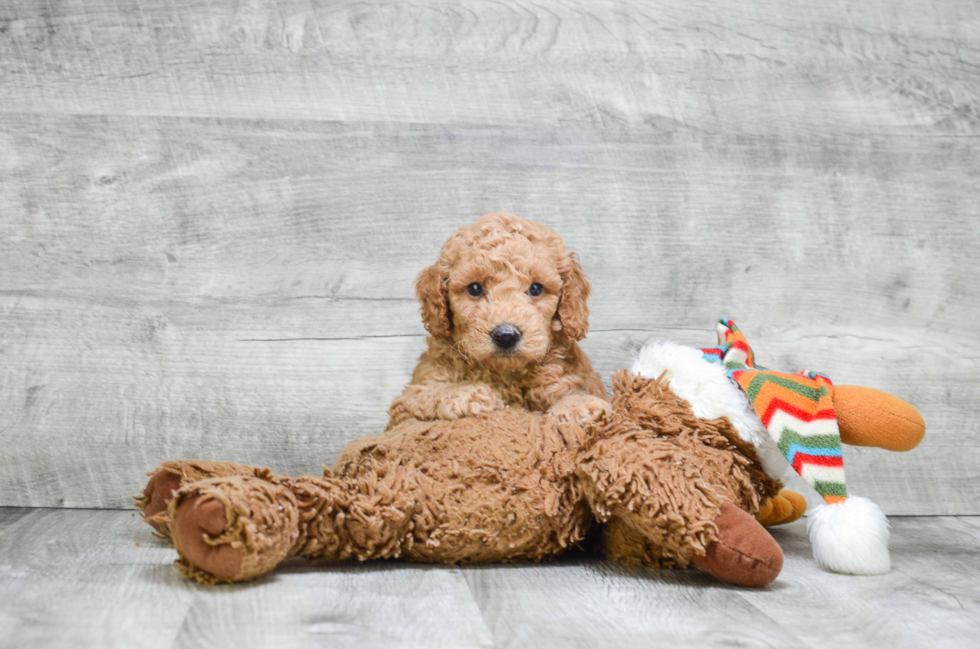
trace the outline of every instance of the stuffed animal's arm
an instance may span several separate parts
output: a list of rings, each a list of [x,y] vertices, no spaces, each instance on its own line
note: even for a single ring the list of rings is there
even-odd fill
[[[485,384],[475,383],[437,383],[435,384],[409,384],[400,396],[395,399],[389,409],[389,428],[407,419],[432,420],[448,420],[490,412],[504,407],[505,403],[498,394]]]

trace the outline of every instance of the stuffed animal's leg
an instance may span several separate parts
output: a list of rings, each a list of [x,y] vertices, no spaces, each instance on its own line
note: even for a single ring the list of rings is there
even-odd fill
[[[777,495],[763,502],[756,518],[762,526],[769,527],[791,523],[801,518],[807,510],[807,503],[805,498],[800,494],[792,490],[782,489]]]
[[[714,521],[720,509],[721,500],[684,460],[691,460],[670,441],[650,436],[613,434],[598,440],[581,455],[580,469],[583,491],[596,517],[602,522],[618,520],[643,538],[645,549],[642,556],[613,553],[612,558],[630,563],[645,563],[667,567],[675,565],[687,566],[695,554],[703,554],[715,537]]]
[[[742,585],[761,586],[771,582],[781,571],[783,556],[779,545],[752,516],[721,495],[738,485],[708,484],[696,453],[690,453],[667,440],[638,433],[610,435],[596,441],[582,456],[583,490],[598,520],[609,523],[606,533],[606,549],[610,558],[628,563],[639,563],[663,567],[695,565],[723,580]],[[747,476],[743,476],[741,491],[751,486]]]
[[[724,581],[743,586],[765,586],[774,580],[780,573],[783,563],[783,554],[779,545],[758,521],[746,512],[729,502],[723,502],[718,516],[714,521],[718,531],[716,540],[709,545],[705,554],[693,557],[692,562],[695,566]]]
[[[747,513],[728,502],[723,502],[715,522],[717,533],[715,540],[708,544],[703,555],[696,554],[690,558],[690,564],[726,582],[744,586],[764,586],[776,578],[781,570],[783,559],[782,551],[768,532]],[[662,545],[620,519],[612,519],[604,527],[603,544],[608,558],[630,565],[670,566],[671,562],[665,560]]]
[[[217,462],[194,460],[165,461],[152,473],[141,495],[134,497],[136,507],[140,509],[144,520],[158,532],[169,536],[170,520],[167,514],[167,510],[174,493],[182,486],[202,479],[240,475],[256,475],[267,470],[229,462]]]
[[[246,581],[265,573],[287,558],[297,556],[313,559],[380,558],[399,556],[410,541],[414,503],[411,490],[391,491],[384,476],[374,480],[348,481],[330,477],[268,475],[264,478],[251,476],[237,476],[199,481],[183,487],[174,497],[169,512],[174,523],[173,538],[180,557],[178,565],[183,573],[204,583]]]

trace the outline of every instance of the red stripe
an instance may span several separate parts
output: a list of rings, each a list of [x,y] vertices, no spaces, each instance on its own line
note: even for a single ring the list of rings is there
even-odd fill
[[[747,355],[751,356],[751,350],[745,342],[741,340],[736,340],[732,345],[732,347],[744,351]]]
[[[797,474],[801,474],[802,469],[804,464],[809,464],[834,468],[843,468],[843,458],[839,456],[835,457],[831,456],[827,456],[809,455],[798,451],[794,457],[793,467]]]
[[[815,420],[836,419],[835,412],[833,408],[821,410],[815,413],[810,413],[788,403],[777,397],[773,397],[761,418],[765,426],[768,428],[771,418],[777,410],[782,410],[805,422],[810,422]]]

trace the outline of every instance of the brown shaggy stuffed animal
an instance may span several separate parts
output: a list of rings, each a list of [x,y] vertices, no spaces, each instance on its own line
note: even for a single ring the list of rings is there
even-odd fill
[[[152,476],[139,502],[147,521],[173,538],[182,572],[205,583],[250,580],[270,570],[286,558],[343,559],[402,558],[450,563],[540,559],[579,543],[596,520],[602,523],[606,555],[619,561],[667,567],[695,565],[724,580],[746,585],[768,584],[781,571],[782,550],[754,518],[762,501],[776,494],[780,485],[764,474],[753,449],[741,441],[727,419],[699,420],[663,379],[644,379],[621,370],[614,378],[612,402],[578,343],[588,331],[588,285],[577,259],[551,229],[508,214],[490,214],[449,238],[437,263],[421,273],[416,284],[424,323],[431,336],[409,384],[391,406],[389,426],[380,436],[352,441],[324,477],[275,475],[268,470],[227,463],[167,462]]]

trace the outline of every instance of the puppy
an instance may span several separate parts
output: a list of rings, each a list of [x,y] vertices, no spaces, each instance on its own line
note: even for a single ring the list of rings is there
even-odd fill
[[[585,424],[610,412],[603,383],[577,342],[585,337],[588,327],[587,299],[591,290],[576,255],[568,251],[558,234],[544,226],[507,213],[484,214],[474,225],[460,229],[443,245],[438,262],[422,271],[415,283],[425,329],[431,334],[409,384],[390,407],[388,429],[407,419],[432,420],[473,416],[510,406],[537,412],[550,412],[564,420]]]
[[[577,341],[585,337],[588,327],[587,299],[591,290],[575,254],[568,251],[558,234],[544,226],[510,214],[495,213],[482,216],[474,225],[460,229],[443,245],[438,262],[422,271],[415,282],[424,326],[430,335],[409,384],[390,406],[387,432],[405,420],[450,420],[487,413],[509,406],[559,417],[559,422],[579,424],[562,428],[571,434],[611,414],[604,385]],[[168,533],[170,522],[166,512],[173,494],[182,485],[208,478],[254,474],[257,468],[222,462],[182,461],[168,462],[155,472],[137,501],[146,521],[161,533]]]
[[[254,467],[190,461],[163,463],[138,501],[148,522],[167,529],[179,554],[178,567],[186,575],[206,583],[246,581],[267,572],[289,557],[330,560],[395,558],[448,563],[543,559],[580,543],[597,520],[606,523],[602,539],[607,555],[624,563],[686,566],[692,563],[733,583],[758,586],[771,582],[783,565],[780,547],[753,518],[762,495],[775,492],[776,484],[736,446],[737,434],[727,420],[701,420],[660,381],[620,372],[614,382],[616,413],[605,397],[605,388],[576,342],[586,336],[588,285],[577,261],[552,230],[510,215],[492,213],[449,238],[437,263],[421,273],[416,287],[429,337],[411,382],[392,405],[387,433],[350,442],[324,476],[289,476]],[[168,510],[152,514],[162,502]]]

